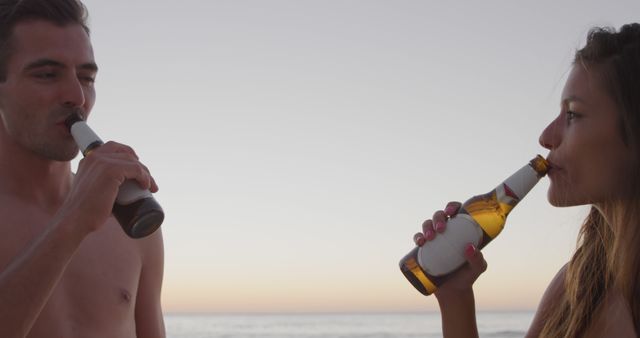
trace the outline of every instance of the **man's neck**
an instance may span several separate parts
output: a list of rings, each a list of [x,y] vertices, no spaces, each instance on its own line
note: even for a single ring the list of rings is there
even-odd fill
[[[70,189],[72,178],[70,163],[50,160],[36,154],[14,144],[8,144],[3,142],[0,146],[0,195],[8,195],[31,205],[53,211],[57,210],[64,201]]]

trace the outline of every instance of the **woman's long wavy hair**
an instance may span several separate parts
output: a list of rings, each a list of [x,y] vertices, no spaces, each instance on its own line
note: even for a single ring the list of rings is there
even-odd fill
[[[635,23],[622,26],[618,32],[609,28],[595,28],[590,31],[585,47],[577,51],[573,65],[586,67],[595,77],[617,104],[619,118],[620,136],[632,155],[630,160],[635,174],[628,177],[629,195],[593,206],[580,230],[577,248],[567,267],[564,283],[565,289],[560,299],[545,315],[545,323],[541,333],[542,337],[559,338],[582,337],[589,328],[599,307],[610,290],[614,288],[620,292],[630,307],[636,333],[640,335],[640,24]],[[605,219],[604,213],[610,218]]]

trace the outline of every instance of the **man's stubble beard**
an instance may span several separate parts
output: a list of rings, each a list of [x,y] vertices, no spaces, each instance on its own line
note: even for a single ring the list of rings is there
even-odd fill
[[[51,140],[36,139],[32,138],[27,142],[26,148],[40,157],[49,160],[63,162],[68,162],[74,159],[78,155],[79,151],[78,147],[72,139],[68,141],[60,142],[51,142]]]
[[[61,162],[68,162],[74,159],[79,154],[79,149],[72,137],[70,135],[63,139],[46,139],[46,130],[41,131],[43,132],[27,135],[27,144],[30,145],[29,149],[38,155],[46,159]],[[51,120],[46,126],[54,125],[57,121],[61,120],[75,113],[85,117],[84,113],[81,109],[73,108],[67,109],[63,108],[53,112],[50,114]]]

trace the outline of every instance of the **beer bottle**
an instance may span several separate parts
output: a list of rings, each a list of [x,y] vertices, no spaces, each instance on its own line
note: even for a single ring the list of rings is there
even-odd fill
[[[134,180],[126,180],[120,187],[112,211],[113,214],[127,235],[133,238],[141,238],[150,235],[158,229],[164,220],[164,212],[149,190],[142,189]],[[79,114],[74,114],[65,120],[65,124],[81,151],[83,156],[87,156],[92,150],[104,144],[103,142],[87,124]]]
[[[548,162],[540,154],[487,194],[475,196],[466,201],[461,207],[457,215],[447,221],[446,230],[420,247],[416,247],[403,258],[399,263],[401,271],[413,286],[424,295],[430,295],[451,276],[453,272],[462,266],[466,261],[463,254],[465,246],[469,243],[473,243],[479,249],[483,248],[502,231],[507,217],[512,210],[518,203],[537,183],[548,171]]]

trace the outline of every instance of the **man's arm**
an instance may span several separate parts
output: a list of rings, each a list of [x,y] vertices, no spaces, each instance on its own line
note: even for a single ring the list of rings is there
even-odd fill
[[[52,220],[25,248],[18,253],[0,273],[0,337],[13,337],[18,338],[27,336],[83,239],[90,233],[102,227],[110,215],[115,198],[121,183],[128,179],[135,179],[144,189],[151,188],[152,192],[157,191],[157,186],[144,166],[139,163],[135,154],[130,148],[110,142],[93,151],[91,155],[81,160],[70,191],[64,203]]]
[[[164,265],[164,257],[163,240],[160,228],[157,232],[141,241],[142,269],[136,299],[135,312],[136,332],[138,338],[165,338],[165,330],[161,305],[161,293]]]
[[[58,219],[49,224],[40,236],[36,237],[5,269],[0,272],[0,337],[24,337],[28,334],[61,277],[68,264],[84,237],[77,229],[72,229],[75,224],[67,219],[58,217]]]

